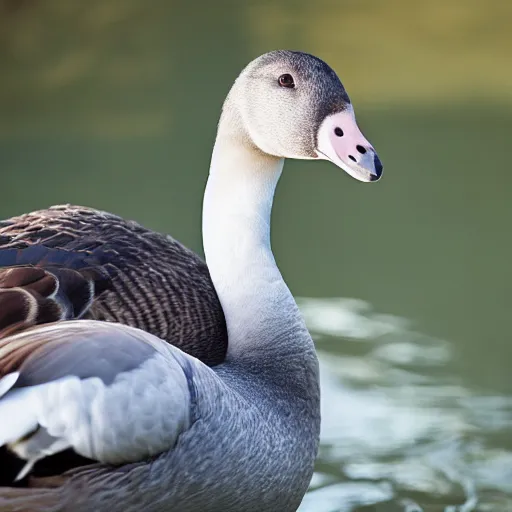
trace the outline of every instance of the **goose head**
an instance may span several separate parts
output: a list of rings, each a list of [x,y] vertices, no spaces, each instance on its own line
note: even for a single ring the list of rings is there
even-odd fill
[[[251,62],[242,72],[231,89],[222,112],[230,117],[231,126],[235,126],[237,135],[266,154],[281,158],[308,159],[324,159],[332,162],[360,181],[367,182],[380,180],[383,168],[375,150],[359,129],[349,97],[337,74],[324,62],[317,57],[301,52],[279,50],[265,54]]]

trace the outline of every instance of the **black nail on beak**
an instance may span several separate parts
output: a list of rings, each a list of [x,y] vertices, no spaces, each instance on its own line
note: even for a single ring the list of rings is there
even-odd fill
[[[383,170],[383,166],[379,158],[375,152],[374,157],[374,162],[375,174],[371,174],[370,181],[375,181],[379,180],[382,174]]]

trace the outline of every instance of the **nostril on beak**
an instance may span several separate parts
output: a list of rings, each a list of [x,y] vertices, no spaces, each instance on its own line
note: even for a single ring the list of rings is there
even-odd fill
[[[357,145],[356,148],[359,153],[364,154],[365,154],[367,150],[362,146],[361,145]]]

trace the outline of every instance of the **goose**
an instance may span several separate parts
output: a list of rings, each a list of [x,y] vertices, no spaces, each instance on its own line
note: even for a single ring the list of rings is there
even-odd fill
[[[273,196],[286,158],[329,160],[363,183],[379,180],[383,167],[374,149],[357,127],[352,104],[336,73],[320,59],[302,52],[278,50],[259,56],[243,70],[231,88],[222,109],[203,201],[203,243],[208,272],[196,257],[169,238],[158,239],[167,249],[162,257],[170,269],[176,256],[181,264],[192,261],[190,296],[180,299],[177,311],[186,311],[188,297],[197,303],[219,305],[224,313],[212,317],[220,323],[205,330],[220,334],[214,344],[221,342],[224,318],[228,343],[222,362],[210,366],[188,350],[186,337],[160,336],[158,328],[171,318],[152,303],[140,322],[132,308],[141,301],[121,302],[122,288],[112,289],[112,267],[124,259],[130,267],[137,258],[113,247],[83,243],[71,233],[73,241],[50,244],[53,229],[43,225],[55,211],[56,223],[66,225],[74,210],[66,207],[35,215],[44,219],[39,234],[28,240],[20,219],[7,224],[6,273],[3,278],[4,309],[13,304],[1,330],[0,351],[0,443],[26,462],[18,477],[29,475],[37,462],[69,449],[95,463],[49,477],[29,478],[27,488],[0,487],[0,510],[155,511],[296,511],[309,485],[319,442],[320,422],[319,370],[314,344],[294,299],[278,269],[270,246],[270,221]],[[116,220],[123,237],[144,245],[145,233],[136,225]],[[176,280],[167,279],[161,293],[170,293],[172,303],[188,273],[184,270]],[[196,304],[193,315],[175,320],[191,332],[201,310]],[[103,215],[79,209],[79,216]],[[86,318],[87,310],[101,311]],[[142,291],[149,281],[138,281]],[[107,299],[114,300],[116,314]]]

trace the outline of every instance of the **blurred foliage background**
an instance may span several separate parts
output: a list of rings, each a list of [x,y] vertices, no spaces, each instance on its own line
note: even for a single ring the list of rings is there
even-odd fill
[[[312,297],[353,297],[370,302],[377,310],[407,318],[422,331],[449,341],[454,352],[452,371],[473,389],[512,396],[510,323],[512,243],[510,239],[511,200],[510,140],[512,132],[512,3],[499,0],[279,0],[267,1],[103,0],[0,0],[0,134],[1,218],[63,202],[89,205],[133,218],[152,228],[169,233],[201,253],[200,213],[202,196],[221,103],[241,68],[259,54],[277,48],[301,49],[325,59],[339,74],[354,103],[360,126],[379,152],[385,168],[383,181],[368,187],[349,179],[327,163],[289,162],[278,191],[274,217],[273,246],[284,275],[296,295]],[[503,449],[512,450],[510,431],[497,442]]]

